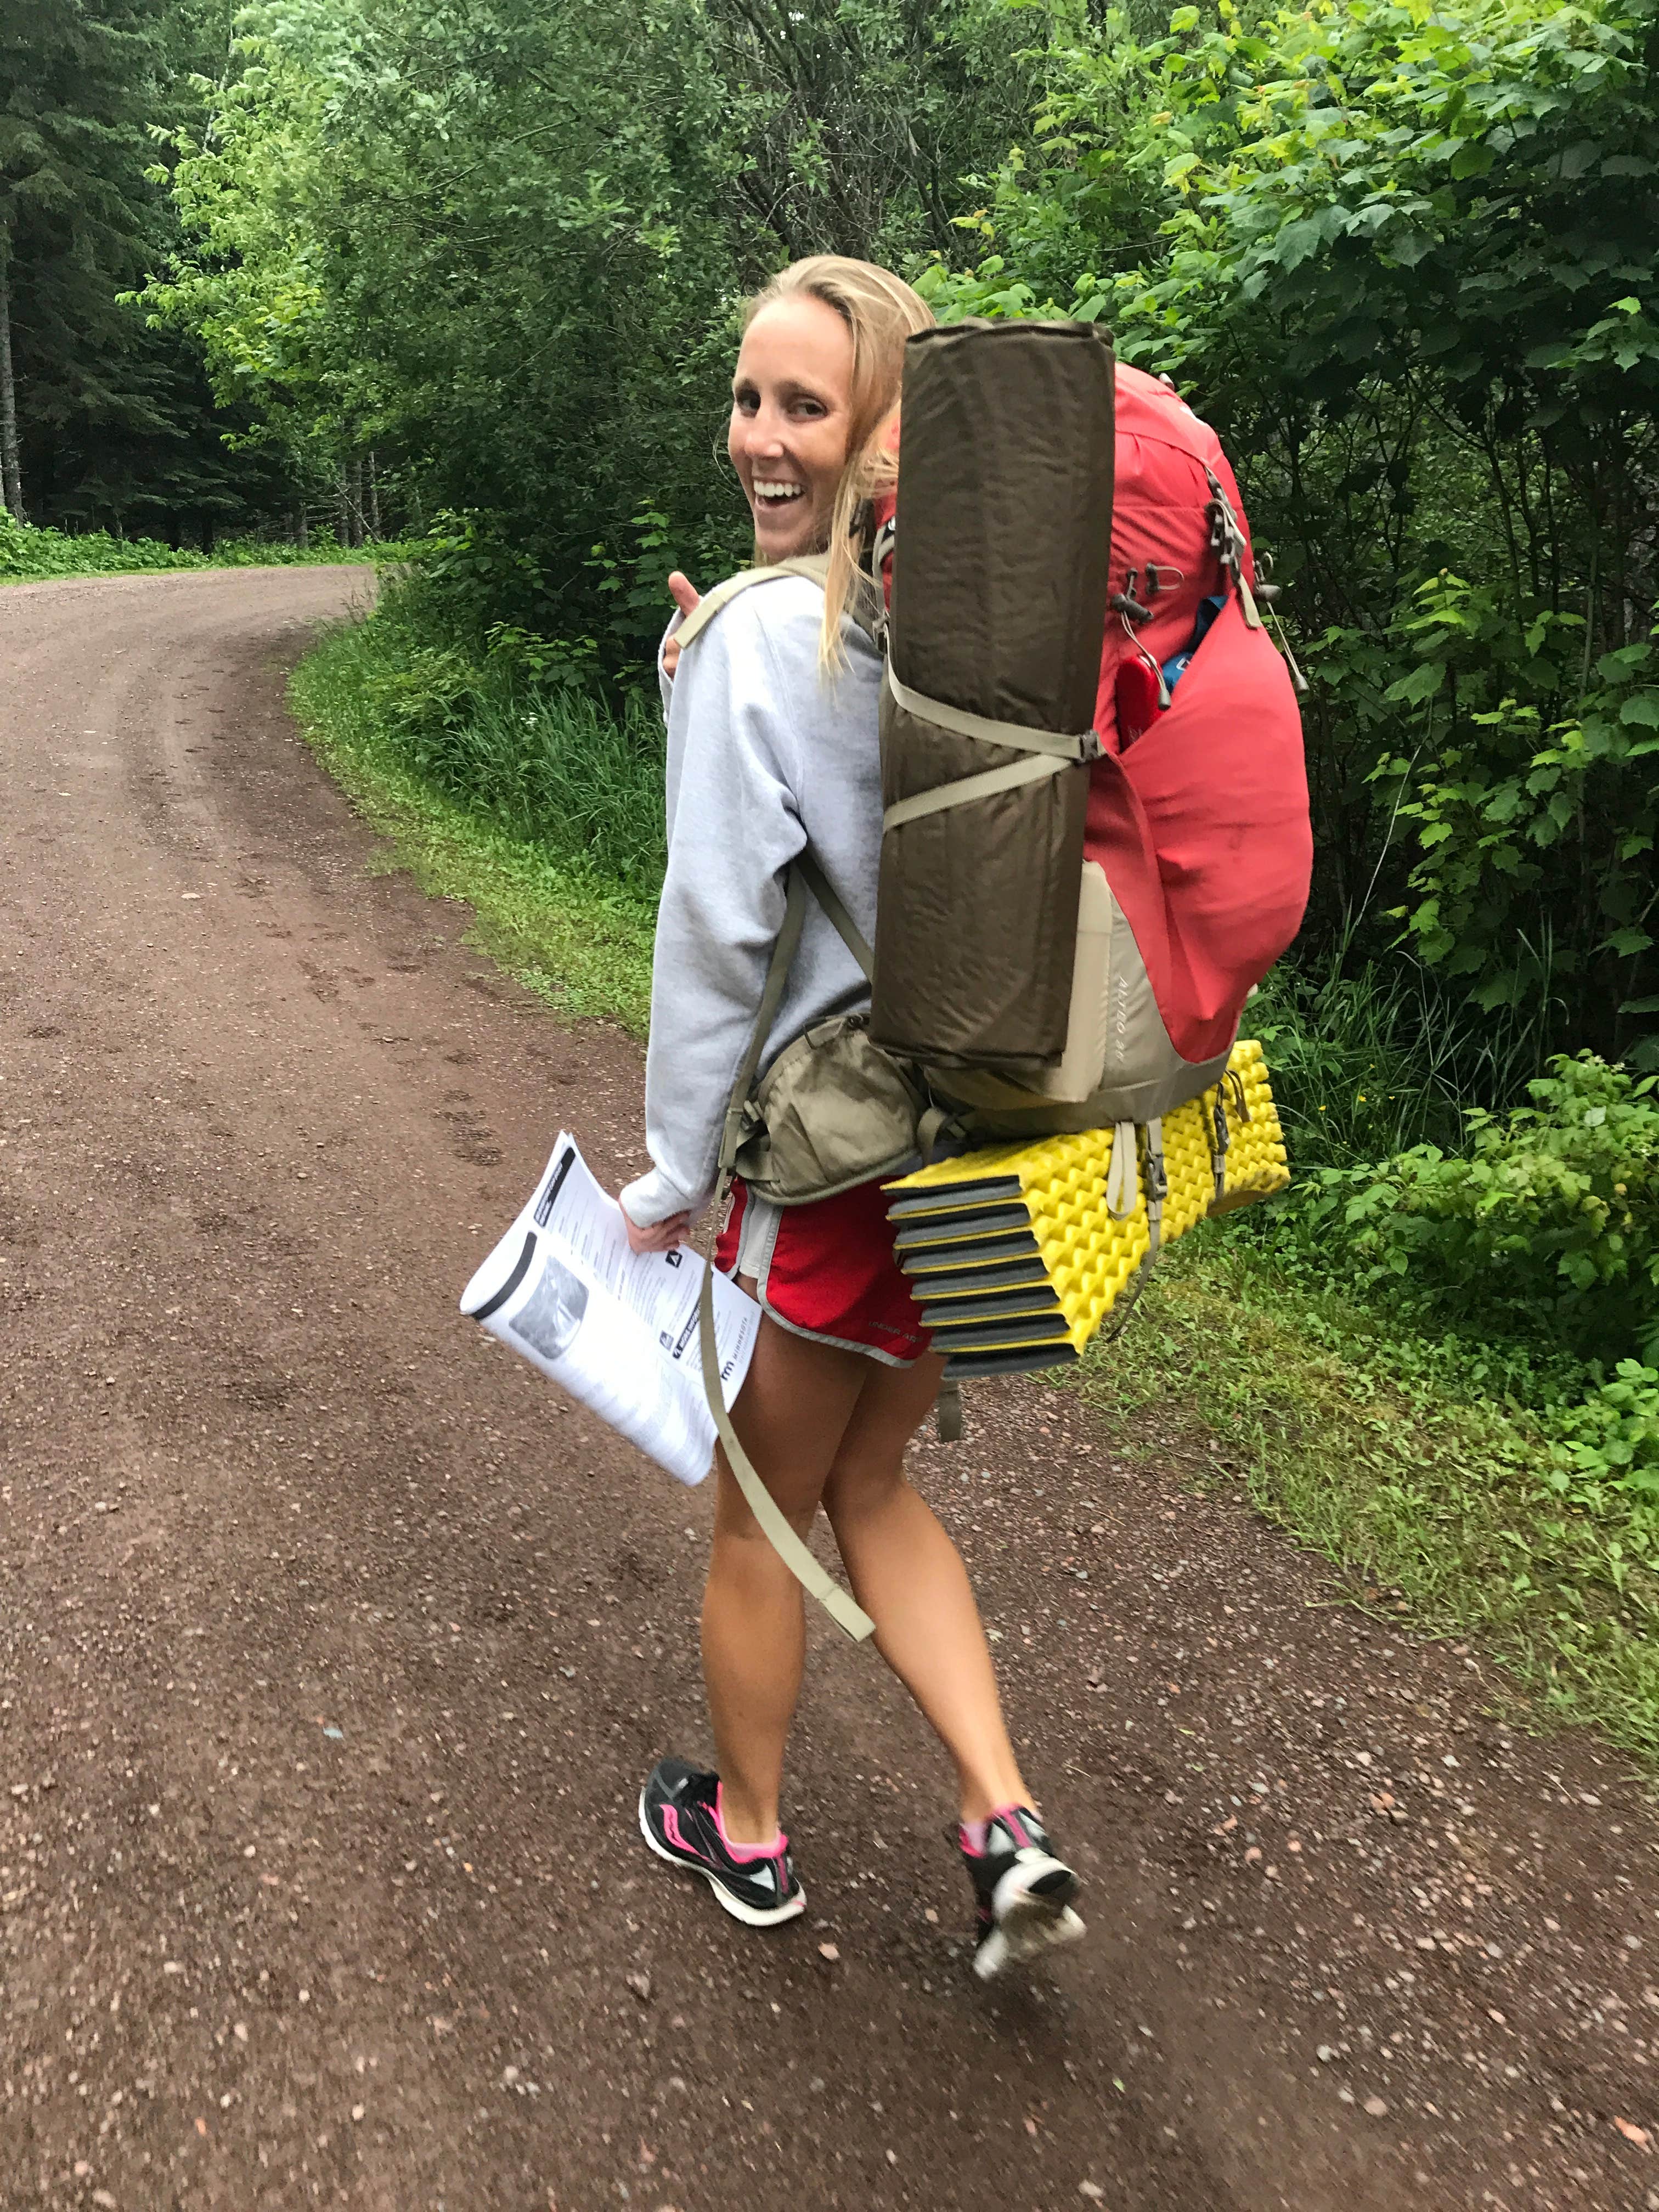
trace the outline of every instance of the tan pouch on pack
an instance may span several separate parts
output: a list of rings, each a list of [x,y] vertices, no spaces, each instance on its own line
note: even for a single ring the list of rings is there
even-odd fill
[[[735,1169],[757,1197],[786,1207],[834,1195],[882,1176],[900,1172],[917,1158],[919,1124],[928,1101],[900,1064],[871,1041],[867,1015],[860,1013],[819,1022],[786,1048],[754,1087],[747,1109],[750,1129],[737,1153]]]

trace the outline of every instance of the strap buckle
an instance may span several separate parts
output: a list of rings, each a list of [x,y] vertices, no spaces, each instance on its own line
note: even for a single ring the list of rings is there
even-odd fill
[[[1216,1201],[1224,1195],[1226,1155],[1231,1146],[1231,1138],[1225,1102],[1225,1081],[1212,1094],[1211,1119],[1212,1133],[1211,1156]]]

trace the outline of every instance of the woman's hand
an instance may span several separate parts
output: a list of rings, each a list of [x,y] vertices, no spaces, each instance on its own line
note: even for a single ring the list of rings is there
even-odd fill
[[[690,1212],[681,1212],[644,1228],[633,1222],[624,1212],[623,1216],[631,1251],[637,1255],[669,1252],[688,1241],[690,1229]]]
[[[675,571],[668,578],[669,589],[680,615],[684,617],[692,612],[700,603],[701,595],[683,572]],[[676,673],[680,655],[680,646],[677,636],[665,640],[662,651],[662,664],[665,674],[672,680]]]

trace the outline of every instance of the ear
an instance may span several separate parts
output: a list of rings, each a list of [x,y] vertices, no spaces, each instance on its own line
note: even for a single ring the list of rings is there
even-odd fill
[[[900,407],[896,405],[881,434],[881,442],[884,450],[896,459],[898,455],[900,447]]]

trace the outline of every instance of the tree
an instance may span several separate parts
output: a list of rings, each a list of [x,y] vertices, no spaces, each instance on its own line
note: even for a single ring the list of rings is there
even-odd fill
[[[0,27],[0,452],[4,456],[7,505],[21,516],[26,499],[17,392],[23,392],[31,423],[61,422],[74,407],[109,410],[124,404],[106,366],[121,350],[117,289],[139,273],[147,143],[143,129],[152,103],[158,58],[158,17],[149,0],[11,0]]]
[[[852,0],[836,7],[804,8],[789,0],[706,0],[706,41],[710,61],[729,93],[731,117],[741,152],[735,178],[753,253],[762,268],[823,250],[879,258],[923,250],[950,252],[963,203],[961,178],[1025,131],[1038,83],[1031,44],[1044,33],[1045,14],[1015,11],[994,0]]]

